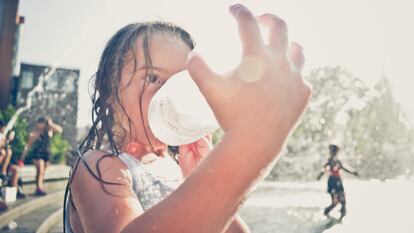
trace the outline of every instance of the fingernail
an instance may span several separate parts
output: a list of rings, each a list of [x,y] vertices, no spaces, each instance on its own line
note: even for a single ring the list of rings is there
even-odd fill
[[[234,4],[230,6],[229,9],[230,13],[233,14],[234,14],[235,10],[240,7],[240,4]]]

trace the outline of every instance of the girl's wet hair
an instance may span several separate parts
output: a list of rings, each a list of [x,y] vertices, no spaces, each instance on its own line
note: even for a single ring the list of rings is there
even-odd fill
[[[132,133],[134,129],[131,119],[126,112],[120,97],[120,86],[121,72],[125,64],[132,61],[134,66],[133,75],[136,71],[137,58],[135,54],[137,44],[136,42],[138,37],[142,37],[142,44],[138,45],[143,50],[146,68],[145,75],[147,76],[153,74],[151,58],[149,51],[149,41],[153,33],[163,33],[181,39],[189,48],[194,49],[194,42],[190,35],[183,29],[171,23],[156,21],[149,22],[130,24],[122,28],[108,41],[102,54],[96,74],[92,77],[91,82],[93,83],[92,104],[92,124],[87,135],[80,144],[78,150],[79,157],[75,163],[71,173],[72,178],[80,161],[82,161],[91,175],[96,179],[100,181],[102,188],[106,192],[104,184],[115,184],[119,185],[119,183],[107,182],[102,179],[99,164],[102,159],[106,157],[118,156],[120,153],[120,145],[128,136],[130,141],[134,139]],[[97,173],[96,175],[84,160],[82,155],[89,150],[100,150],[105,144],[111,152],[104,155],[97,161],[96,168]],[[120,125],[116,128],[121,128],[123,132],[115,132],[114,129],[115,124],[119,124],[115,120],[113,107],[115,103],[120,108],[122,113],[128,120],[129,129],[125,129]],[[144,87],[138,97],[141,110],[141,118],[144,119],[142,115],[142,96],[148,84],[145,78]],[[152,147],[151,143],[147,134],[147,139]]]

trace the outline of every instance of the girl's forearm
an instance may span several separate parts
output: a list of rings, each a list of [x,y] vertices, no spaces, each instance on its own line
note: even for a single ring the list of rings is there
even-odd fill
[[[274,144],[270,148],[262,146],[260,140],[251,136],[227,134],[200,166],[195,170],[177,190],[164,200],[129,223],[123,232],[136,232],[138,229],[143,232],[209,232],[223,232],[230,223],[236,212],[242,204],[246,194],[254,183],[261,178],[261,174],[281,150],[284,143],[284,137],[280,140],[273,140]]]

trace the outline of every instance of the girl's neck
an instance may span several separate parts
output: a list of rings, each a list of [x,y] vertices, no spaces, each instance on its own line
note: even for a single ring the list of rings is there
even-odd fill
[[[125,152],[141,161],[146,157],[151,156],[149,155],[163,156],[167,153],[167,149],[168,147],[166,145],[162,146],[158,146],[155,148],[149,145],[142,145],[141,143],[135,142],[131,142],[126,144],[125,144],[121,147],[121,151]]]

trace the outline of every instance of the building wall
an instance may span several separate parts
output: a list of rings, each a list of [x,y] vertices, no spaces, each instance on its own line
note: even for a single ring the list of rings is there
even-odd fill
[[[12,83],[12,62],[15,56],[14,51],[15,46],[16,42],[15,34],[17,26],[16,22],[18,6],[19,0],[0,0],[0,108],[6,107],[9,103],[11,83]]]
[[[33,129],[37,118],[41,116],[48,116],[52,118],[52,120],[62,126],[63,130],[63,137],[69,141],[74,146],[76,145],[77,123],[78,95],[78,83],[80,71],[75,69],[71,69],[57,68],[50,78],[44,83],[40,89],[41,91],[33,95],[32,104],[31,108],[23,113],[22,117],[26,119],[29,123],[29,130]],[[14,80],[15,90],[13,94],[15,105],[18,108],[25,105],[27,101],[28,94],[39,82],[40,77],[46,73],[51,67],[45,66],[22,63],[21,66],[20,76]]]

